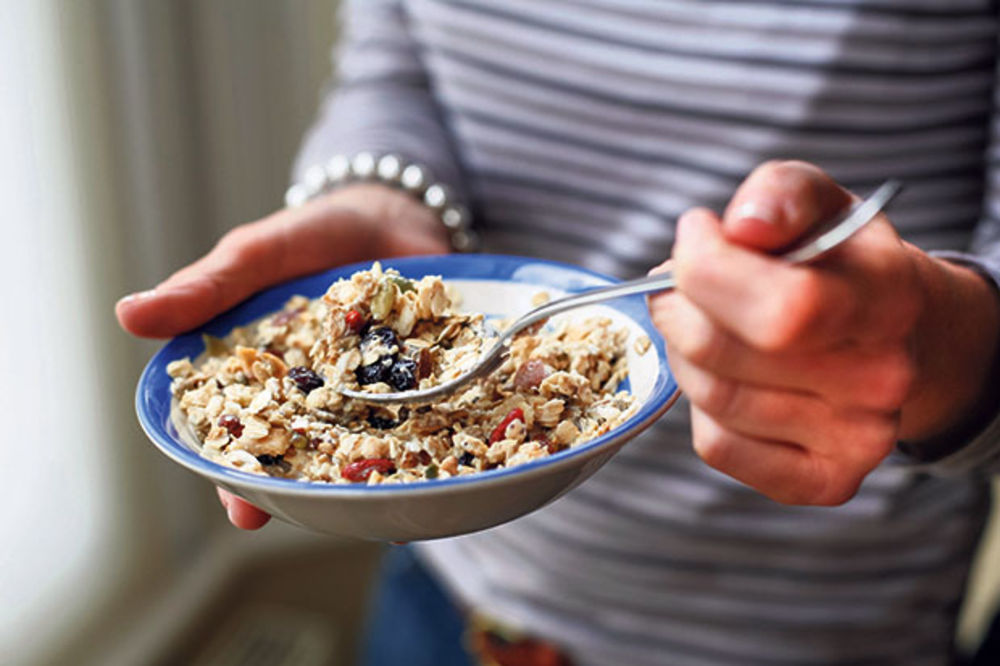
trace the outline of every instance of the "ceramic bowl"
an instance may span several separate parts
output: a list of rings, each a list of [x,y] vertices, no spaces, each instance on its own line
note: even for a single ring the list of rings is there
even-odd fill
[[[282,284],[254,296],[195,331],[173,339],[148,362],[137,387],[136,408],[141,425],[152,442],[172,460],[291,524],[341,537],[394,541],[422,540],[469,533],[510,521],[550,503],[588,478],[629,441],[658,419],[676,400],[679,390],[668,366],[663,342],[650,320],[643,296],[624,298],[561,315],[573,319],[599,314],[628,329],[629,376],[623,385],[637,397],[640,407],[630,419],[602,436],[553,455],[512,468],[487,471],[475,475],[405,484],[367,485],[338,485],[273,478],[240,471],[201,457],[196,446],[182,438],[170,416],[171,396],[166,366],[175,359],[198,356],[203,350],[202,332],[221,337],[232,330],[280,309],[286,300],[296,294],[317,298],[335,280],[370,267],[370,263],[342,267]],[[433,273],[456,287],[462,296],[459,309],[499,316],[516,316],[532,308],[531,299],[541,290],[553,297],[585,288],[613,283],[614,279],[573,266],[546,260],[497,255],[449,255],[384,260],[382,265],[414,279]],[[652,345],[640,356],[633,341],[647,335]]]

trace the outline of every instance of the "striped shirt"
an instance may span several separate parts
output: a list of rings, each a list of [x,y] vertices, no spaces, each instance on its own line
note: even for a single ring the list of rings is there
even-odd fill
[[[346,6],[346,34],[336,59],[339,75],[302,150],[296,170],[360,150],[395,152],[428,165],[470,202],[489,251],[555,258],[624,277],[641,274],[670,255],[676,216],[695,204],[721,208],[747,172],[767,158],[798,158],[816,163],[860,194],[892,175],[909,185],[893,208],[892,219],[907,240],[1000,277],[1000,141],[991,141],[991,118],[997,115],[998,9],[986,0],[360,0]],[[870,474],[853,500],[837,508],[780,506],[706,466],[691,451],[687,406],[680,403],[585,484],[550,506],[515,522],[474,535],[424,544],[420,551],[461,602],[564,646],[579,664],[779,665],[784,664],[946,664],[950,659],[957,608],[988,505],[987,475],[998,467],[1000,424],[995,423],[942,459],[925,465],[899,452]]]

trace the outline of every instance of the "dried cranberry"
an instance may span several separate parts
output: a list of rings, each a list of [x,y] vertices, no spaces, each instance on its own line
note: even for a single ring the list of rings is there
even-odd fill
[[[469,451],[463,452],[458,461],[460,465],[472,467],[475,460],[475,456]]]
[[[507,428],[513,421],[518,420],[524,422],[524,416],[522,408],[513,408],[504,418],[492,432],[489,439],[490,445],[503,439],[505,435]]]
[[[345,316],[345,322],[349,329],[358,334],[364,327],[366,322],[364,316],[357,310],[352,309],[347,312]]]
[[[405,391],[414,388],[417,383],[416,377],[417,367],[417,363],[411,359],[407,358],[398,358],[390,368],[388,378],[390,384],[396,389],[400,391]]]
[[[283,462],[283,455],[273,455],[264,454],[256,456],[257,459],[262,465],[269,466],[277,465]]]
[[[325,382],[322,377],[312,370],[304,366],[295,366],[288,371],[288,375],[304,393],[308,394],[312,391],[323,386]]]
[[[388,348],[400,348],[398,337],[391,328],[384,326],[369,328],[363,335],[360,342],[362,353],[372,346],[382,346]]]
[[[224,428],[235,438],[239,438],[242,434],[243,430],[243,426],[238,417],[230,414],[226,414],[221,416],[218,421],[218,425]]]
[[[395,471],[395,464],[392,460],[384,458],[362,460],[350,463],[344,466],[342,470],[342,477],[352,482],[361,482],[367,480],[373,470],[377,470],[382,474],[389,474]]]
[[[417,455],[419,463],[423,465],[427,465],[431,463],[432,459],[431,455],[425,450],[420,450]]]
[[[393,365],[393,361],[392,357],[384,357],[372,363],[358,368],[355,372],[358,383],[362,386],[380,382],[387,382],[390,370]]]

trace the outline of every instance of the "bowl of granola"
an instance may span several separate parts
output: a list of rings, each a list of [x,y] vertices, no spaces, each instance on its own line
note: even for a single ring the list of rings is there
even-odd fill
[[[672,405],[679,392],[641,295],[566,313],[514,339],[498,371],[432,404],[379,406],[341,395],[341,389],[378,393],[430,387],[459,375],[487,350],[509,321],[550,298],[613,282],[611,278],[573,266],[545,260],[495,255],[450,255],[406,258],[343,267],[286,283],[258,294],[197,330],[173,339],[151,359],[139,381],[135,403],[140,422],[152,442],[171,459],[288,522],[338,536],[403,542],[458,535],[504,523],[543,506],[580,484]]]

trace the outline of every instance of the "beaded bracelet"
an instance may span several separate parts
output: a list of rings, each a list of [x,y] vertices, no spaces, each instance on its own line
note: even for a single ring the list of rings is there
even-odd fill
[[[293,185],[286,191],[285,202],[287,207],[298,207],[318,196],[350,183],[369,182],[385,184],[405,192],[434,211],[448,231],[452,248],[460,252],[474,251],[478,246],[478,237],[471,228],[471,217],[468,209],[459,202],[453,200],[453,194],[446,185],[433,181],[428,169],[420,164],[404,162],[397,154],[377,155],[370,152],[361,152],[352,156],[336,155],[324,165],[316,165],[306,170],[302,182]]]

